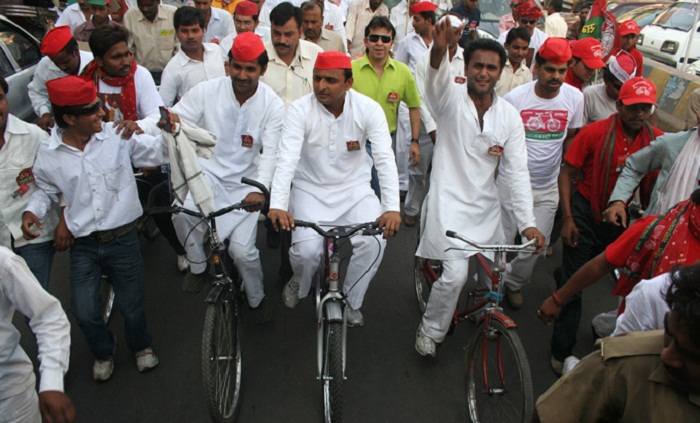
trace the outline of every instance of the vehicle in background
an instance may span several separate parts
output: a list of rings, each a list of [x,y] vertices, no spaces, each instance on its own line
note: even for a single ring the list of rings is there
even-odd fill
[[[644,7],[651,6],[655,6],[660,7],[665,6],[666,8],[674,2],[668,0],[656,1],[617,1],[611,1],[606,4],[606,9],[614,15],[619,22],[621,21],[620,16],[624,14],[638,9]]]
[[[694,15],[698,3],[678,2],[673,4],[650,24],[643,28],[637,41],[637,49],[646,56],[670,66],[680,68],[684,63],[688,43],[692,34],[693,39],[688,62],[692,63],[700,58],[700,37],[698,33],[700,27],[694,21]]]
[[[32,79],[36,67],[42,56],[40,52],[40,42],[24,29],[13,22],[3,15],[0,15],[0,73],[7,81],[9,88],[7,95],[10,110],[12,114],[26,121],[33,122],[37,119],[28,96],[27,87]]]
[[[657,4],[642,6],[626,12],[618,16],[617,19],[620,23],[628,20],[632,20],[636,21],[640,29],[641,29],[650,24],[671,5],[663,2],[662,4]]]
[[[0,0],[0,13],[10,20],[23,28],[27,29],[34,37],[41,39],[50,26],[58,17],[57,9],[58,3],[51,0]]]

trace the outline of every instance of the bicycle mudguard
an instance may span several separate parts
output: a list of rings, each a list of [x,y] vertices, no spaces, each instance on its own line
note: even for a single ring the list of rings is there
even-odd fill
[[[509,329],[511,328],[515,328],[518,326],[517,325],[514,320],[513,320],[502,312],[492,312],[494,313],[489,313],[488,316],[497,320],[505,327]]]
[[[327,322],[343,322],[343,311],[340,302],[336,301],[327,301],[324,303],[327,315]]]
[[[220,296],[224,293],[224,285],[220,284],[214,284],[208,294],[205,300],[205,303],[210,303],[215,304],[218,300]]]

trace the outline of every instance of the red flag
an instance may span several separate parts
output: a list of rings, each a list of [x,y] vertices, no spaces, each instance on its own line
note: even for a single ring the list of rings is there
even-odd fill
[[[613,14],[606,10],[606,0],[595,0],[585,24],[581,30],[580,39],[588,37],[592,37],[601,41],[603,49],[603,60],[606,61],[610,56],[618,51],[621,47],[621,41],[619,33],[619,26]]]

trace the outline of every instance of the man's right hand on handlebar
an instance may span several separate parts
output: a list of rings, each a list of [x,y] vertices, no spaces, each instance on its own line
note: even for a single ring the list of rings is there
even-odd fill
[[[379,224],[379,228],[384,229],[383,234],[383,238],[394,237],[398,232],[399,228],[401,224],[401,216],[399,212],[391,211],[387,211],[380,216],[377,220]]]
[[[272,224],[274,229],[279,232],[280,228],[285,231],[289,231],[294,229],[294,219],[292,215],[287,211],[278,209],[270,209],[268,212],[267,217]]]
[[[535,244],[537,248],[535,254],[541,253],[546,246],[545,237],[540,231],[533,227],[528,227],[523,231],[523,235],[525,236],[528,241],[536,237],[536,242]]]

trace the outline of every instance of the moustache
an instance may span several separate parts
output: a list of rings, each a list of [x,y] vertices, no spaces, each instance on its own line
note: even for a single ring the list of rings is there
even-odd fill
[[[284,43],[274,43],[273,46],[276,47],[290,48],[290,45],[288,45]]]

